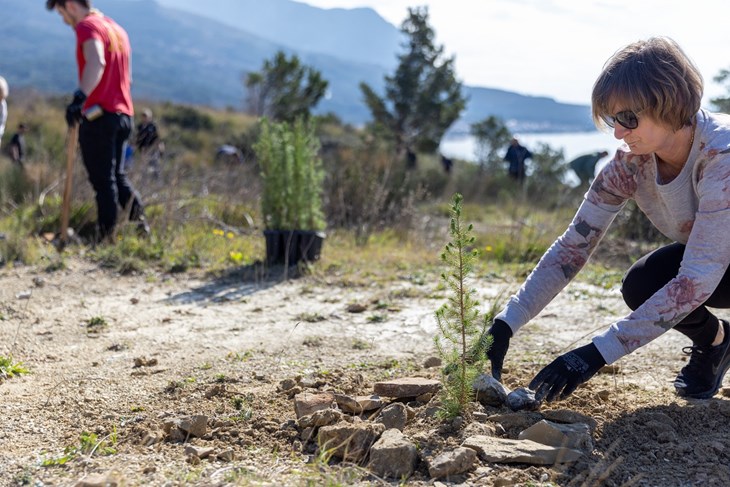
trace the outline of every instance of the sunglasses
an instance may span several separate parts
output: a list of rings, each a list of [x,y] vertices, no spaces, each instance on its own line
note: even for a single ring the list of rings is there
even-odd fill
[[[639,123],[637,114],[630,110],[626,110],[617,113],[613,116],[603,116],[604,121],[610,128],[614,128],[616,122],[617,123],[627,129],[636,129]]]

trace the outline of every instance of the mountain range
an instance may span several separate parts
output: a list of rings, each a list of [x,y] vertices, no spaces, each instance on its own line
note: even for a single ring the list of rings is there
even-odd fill
[[[329,82],[328,96],[316,107],[319,113],[333,112],[346,122],[361,126],[371,118],[363,102],[358,83],[365,82],[379,92],[384,90],[384,76],[393,73],[404,39],[399,29],[386,21],[370,8],[342,9],[322,9],[289,0],[94,0],[92,5],[122,24],[129,34],[133,51],[133,96],[139,100],[157,100],[242,109],[246,94],[242,81],[246,73],[260,70],[264,61],[280,50],[297,55],[305,63],[318,69]],[[0,33],[0,72],[13,87],[30,87],[49,93],[71,93],[77,85],[74,52],[74,34],[55,12],[47,11],[43,0],[0,0]],[[468,99],[467,108],[451,132],[468,132],[469,125],[493,114],[505,119],[514,131],[577,131],[593,129],[589,106],[560,103],[550,98],[529,96],[492,88],[465,86],[464,91]]]

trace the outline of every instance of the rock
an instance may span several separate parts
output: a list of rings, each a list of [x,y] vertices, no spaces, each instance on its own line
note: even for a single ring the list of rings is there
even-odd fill
[[[467,438],[461,445],[465,447],[474,449],[482,460],[494,463],[524,463],[536,465],[552,465],[556,463],[568,463],[578,460],[583,454],[579,451],[567,448],[544,445],[530,440],[516,440],[490,437],[486,436],[476,436]]]
[[[303,388],[296,386],[286,391],[286,394],[289,399],[291,399],[297,395],[303,392]]]
[[[416,415],[417,414],[415,409],[407,405],[406,406],[407,423],[415,419]]]
[[[361,414],[364,412],[375,410],[383,406],[383,402],[380,397],[376,395],[366,396],[359,396],[353,397],[342,394],[335,394],[335,400],[342,411],[352,414]]]
[[[233,450],[232,449],[228,449],[221,452],[216,455],[216,458],[221,461],[227,462],[231,462],[235,459],[235,455]]]
[[[431,356],[433,357],[428,357],[424,362],[423,366],[425,367],[423,368],[430,368],[439,367],[442,365],[442,361],[439,357],[435,357]]]
[[[177,418],[165,421],[162,426],[168,440],[172,442],[187,441],[189,436],[204,437],[207,433],[207,416],[201,415],[190,416]]]
[[[433,393],[427,393],[418,396],[415,398],[417,403],[426,404],[430,402],[434,395]]]
[[[392,403],[384,408],[381,412],[376,421],[383,424],[388,429],[396,429],[403,432],[408,420],[408,416],[407,407],[401,403]]]
[[[588,425],[592,432],[596,429],[597,423],[595,419],[577,412],[566,409],[557,409],[555,410],[550,410],[542,411],[542,416],[546,419],[554,422],[563,423],[583,423]]]
[[[486,374],[480,374],[474,381],[472,385],[476,398],[482,405],[486,406],[499,407],[503,405],[511,391],[505,386],[491,376]]]
[[[416,377],[410,378],[403,378],[374,383],[374,392],[381,396],[396,398],[408,398],[420,396],[424,394],[438,392],[441,388],[441,382],[437,380]]]
[[[75,487],[121,487],[125,484],[123,478],[116,472],[110,472],[105,474],[89,474],[84,477],[75,484]]]
[[[342,422],[336,425],[320,427],[318,435],[318,443],[320,450],[331,452],[332,456],[346,460],[357,462],[363,459],[371,447],[385,430],[385,426],[379,423],[367,423],[363,422],[351,424]]]
[[[360,313],[364,312],[367,308],[366,306],[359,303],[351,303],[346,307],[347,312],[352,313]]]
[[[155,431],[149,430],[145,428],[141,428],[141,429],[137,431],[138,444],[145,446],[149,446],[163,441],[164,437],[159,431]]]
[[[218,396],[226,392],[225,385],[223,384],[216,384],[207,389],[204,396],[208,399],[209,399],[213,397]]]
[[[331,408],[335,400],[333,393],[329,392],[313,394],[304,392],[296,395],[294,398],[295,403],[294,407],[297,418],[309,415],[320,410]]]
[[[297,385],[297,382],[293,379],[284,379],[279,382],[278,387],[279,391],[283,392],[288,391],[293,388]]]
[[[388,429],[381,436],[370,448],[370,461],[367,468],[377,475],[382,477],[399,479],[409,477],[413,472],[418,459],[418,453],[415,445],[410,441],[397,429]]]
[[[138,357],[134,359],[134,366],[135,368],[148,366],[154,366],[158,364],[158,360],[156,358],[148,359],[145,357]]]
[[[193,415],[191,416],[183,417],[176,421],[176,425],[183,431],[193,436],[202,437],[207,433],[207,416],[203,415]]]
[[[335,424],[339,422],[342,418],[342,413],[332,408],[316,411],[310,415],[299,418],[297,423],[300,429],[313,428]]]
[[[488,420],[499,424],[506,430],[516,429],[521,431],[543,419],[543,417],[540,413],[532,412],[525,412],[523,413],[517,413],[495,414],[488,417]]]
[[[479,422],[470,422],[464,429],[460,435],[465,438],[472,436],[482,435],[487,436],[498,436],[498,425],[492,424],[487,424]],[[500,427],[500,432],[505,430]]]
[[[315,377],[302,377],[299,382],[298,385],[304,388],[311,388],[315,389],[320,387],[326,385],[326,382],[319,378]]]
[[[436,479],[460,474],[468,471],[472,469],[477,459],[477,454],[474,449],[463,447],[459,447],[453,450],[443,452],[437,456],[432,460],[428,462],[428,470],[430,477]]]
[[[184,450],[184,455],[192,455],[196,456],[201,459],[205,459],[213,453],[214,448],[208,447],[200,447],[192,445],[187,445]]]
[[[32,295],[32,291],[26,290],[16,294],[16,298],[20,300],[29,299],[30,299],[31,295]]]
[[[542,402],[536,399],[535,391],[522,387],[521,387],[508,394],[505,402],[508,407],[514,411],[528,410],[533,411],[539,409],[541,403]]]
[[[476,411],[472,415],[473,419],[481,423],[486,423],[484,422],[488,421],[489,415],[485,413]]]
[[[593,443],[590,427],[586,424],[577,423],[573,424],[563,424],[542,420],[523,431],[519,434],[518,439],[523,440],[528,439],[540,443],[556,447],[565,447],[589,452],[593,450]]]
[[[311,427],[307,427],[302,430],[299,436],[302,441],[307,442],[313,438],[314,438],[316,432],[316,428]]]

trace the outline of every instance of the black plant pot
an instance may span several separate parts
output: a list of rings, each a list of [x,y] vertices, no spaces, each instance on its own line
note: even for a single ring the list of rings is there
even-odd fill
[[[300,260],[304,260],[306,262],[314,262],[320,258],[323,242],[325,238],[325,233],[318,231],[304,231],[300,230],[295,232],[298,234],[298,247],[299,251],[298,256]]]
[[[312,262],[318,260],[321,254],[322,245],[325,235],[323,232],[296,230],[265,230],[264,233],[266,244],[266,261],[268,265],[296,265],[299,261]]]

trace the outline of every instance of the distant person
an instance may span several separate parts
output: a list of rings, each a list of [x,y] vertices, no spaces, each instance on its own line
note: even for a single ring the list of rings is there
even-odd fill
[[[409,147],[406,151],[406,168],[410,170],[416,169],[417,165],[417,154],[410,149]]]
[[[525,160],[532,157],[532,153],[526,148],[520,144],[517,138],[512,138],[510,145],[503,159],[509,163],[508,170],[509,176],[521,184],[524,183],[525,175]]]
[[[142,112],[142,119],[136,128],[136,133],[135,144],[140,160],[146,163],[149,171],[155,178],[159,177],[160,169],[160,160],[164,151],[164,145],[159,136],[157,126],[153,119],[153,113],[149,108],[145,108]]]
[[[26,130],[26,126],[24,123],[20,123],[16,132],[11,139],[8,149],[8,152],[12,161],[22,167],[23,166],[26,149],[25,134]]]
[[[6,99],[9,93],[9,89],[7,81],[0,75],[0,144],[1,144],[3,133],[4,135],[7,119],[7,104]]]
[[[730,115],[702,110],[703,80],[700,71],[675,41],[666,37],[654,37],[627,45],[607,60],[592,89],[592,117],[598,127],[610,127],[615,138],[624,141],[607,164],[600,170],[564,233],[550,246],[520,288],[494,320],[490,333],[494,339],[487,353],[491,361],[493,376],[499,380],[510,340],[563,290],[587,263],[618,214],[630,199],[671,243],[661,245],[632,264],[622,279],[621,294],[630,311],[618,317],[588,343],[563,353],[539,371],[528,386],[536,392],[536,398],[551,401],[565,398],[599,371],[672,330],[685,336],[692,344],[682,350],[689,358],[674,380],[675,393],[684,398],[709,399],[717,393],[730,366],[730,322],[717,316],[715,309],[730,310],[730,241],[727,230],[730,226]],[[594,327],[591,312],[579,312],[574,318],[586,322],[587,330]],[[656,373],[665,374],[666,364],[660,356],[656,361]]]
[[[450,173],[453,166],[453,160],[443,155],[441,155],[441,164],[444,170],[447,174]]]
[[[595,174],[595,167],[599,160],[600,160],[608,155],[608,151],[601,151],[583,155],[582,155],[569,162],[569,166],[575,173],[579,179],[581,186],[586,186],[590,184],[594,178]]]
[[[56,10],[66,24],[72,27],[76,35],[76,58],[78,66],[79,85],[66,109],[66,121],[70,128],[79,124],[79,144],[89,180],[95,192],[98,215],[98,241],[112,241],[118,218],[118,205],[130,211],[129,219],[137,223],[140,234],[149,234],[149,228],[145,220],[141,199],[128,180],[123,167],[123,147],[132,129],[133,106],[130,88],[131,78],[131,51],[128,36],[124,29],[109,17],[92,8],[90,0],[46,0],[47,10]]]
[[[219,161],[230,164],[241,164],[243,161],[243,156],[241,151],[236,147],[229,144],[224,144],[217,149],[216,156],[216,160]]]

